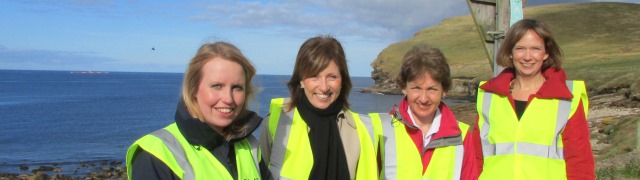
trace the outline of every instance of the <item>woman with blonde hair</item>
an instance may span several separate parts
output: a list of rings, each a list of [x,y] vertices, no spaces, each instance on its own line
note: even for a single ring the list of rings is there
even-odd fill
[[[164,128],[142,137],[131,146],[126,154],[128,179],[269,179],[270,174],[262,161],[256,138],[250,134],[258,127],[263,119],[255,113],[247,109],[247,101],[253,94],[252,79],[255,75],[255,69],[249,60],[234,45],[224,42],[218,42],[202,45],[190,62],[184,76],[181,97],[175,115],[175,122]]]

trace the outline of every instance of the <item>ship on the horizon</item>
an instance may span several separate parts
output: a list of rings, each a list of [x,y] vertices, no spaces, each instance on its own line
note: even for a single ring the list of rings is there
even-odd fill
[[[69,73],[74,74],[108,74],[111,72],[105,71],[72,71]]]

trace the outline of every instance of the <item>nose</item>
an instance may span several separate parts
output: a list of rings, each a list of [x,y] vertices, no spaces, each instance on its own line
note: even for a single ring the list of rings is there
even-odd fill
[[[320,82],[319,87],[318,87],[320,91],[324,92],[328,91],[329,88],[328,81],[326,78],[323,78]]]
[[[223,91],[225,92],[221,93],[221,101],[226,104],[230,104],[233,103],[233,89],[229,89],[228,91]]]
[[[532,50],[529,50],[525,51],[525,52],[523,56],[523,59],[526,60],[531,60],[533,58],[533,54]]]
[[[428,95],[428,91],[424,91],[421,93],[420,94],[418,98],[421,103],[428,103],[430,100]]]

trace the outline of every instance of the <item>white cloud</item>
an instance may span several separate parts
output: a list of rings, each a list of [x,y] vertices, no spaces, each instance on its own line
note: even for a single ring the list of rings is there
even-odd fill
[[[223,3],[208,6],[208,13],[192,17],[193,19],[206,20],[237,28],[254,28],[262,30],[272,30],[280,34],[325,34],[330,33],[339,36],[348,36],[365,39],[386,41],[403,39],[411,36],[418,30],[438,23],[442,18],[457,15],[467,14],[467,7],[464,1],[420,0],[407,0],[403,1],[385,0],[369,1],[365,0],[345,1],[340,0],[320,1],[313,1],[309,0],[301,1],[286,0],[274,2],[236,2],[232,4]]]

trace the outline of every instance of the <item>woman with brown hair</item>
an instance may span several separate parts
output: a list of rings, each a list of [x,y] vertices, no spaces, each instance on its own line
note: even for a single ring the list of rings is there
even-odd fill
[[[473,144],[469,135],[470,126],[457,120],[450,108],[442,101],[446,94],[451,88],[452,83],[449,65],[444,55],[439,49],[424,45],[416,45],[406,53],[403,59],[397,80],[398,85],[404,95],[398,106],[394,106],[389,113],[370,113],[371,119],[382,127],[375,127],[377,138],[374,142],[379,150],[381,161],[381,179],[477,179],[477,174]]]
[[[514,24],[509,30],[497,54],[497,63],[506,68],[497,76],[486,82],[482,82],[477,94],[477,107],[478,119],[474,131],[479,169],[481,179],[595,179],[594,162],[590,142],[590,131],[586,120],[588,107],[588,100],[585,83],[578,80],[569,80],[561,67],[562,57],[560,49],[547,25],[536,19],[523,19]]]
[[[288,84],[291,98],[276,98],[271,101],[270,113],[266,118],[268,122],[263,125],[261,140],[262,148],[272,174],[274,178],[297,179],[376,179],[376,163],[369,133],[358,114],[349,110],[348,96],[352,86],[342,45],[334,38],[330,36],[318,36],[309,39],[302,44],[298,53],[293,73]]]

